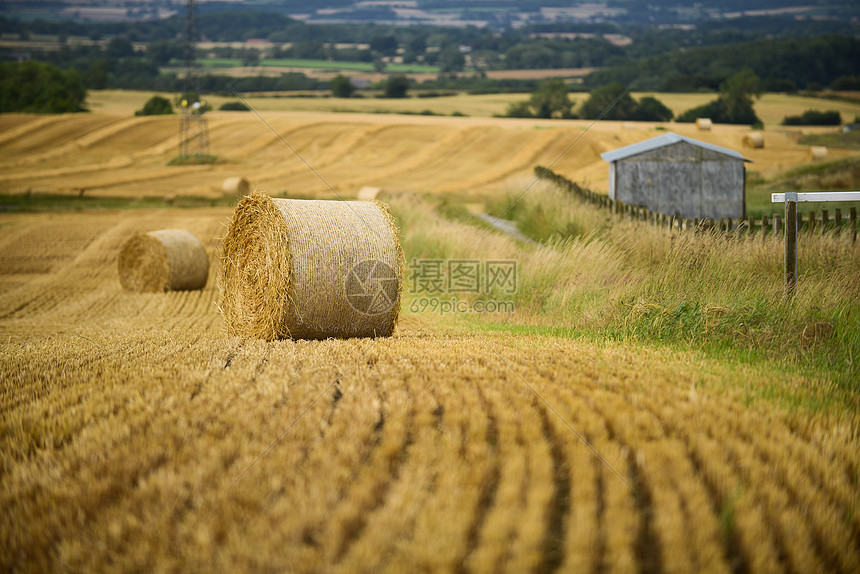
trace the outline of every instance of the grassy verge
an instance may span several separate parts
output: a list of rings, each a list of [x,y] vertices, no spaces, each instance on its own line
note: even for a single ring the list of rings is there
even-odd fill
[[[748,216],[758,217],[773,214],[782,215],[783,205],[771,203],[771,193],[791,191],[843,191],[860,189],[860,158],[845,159],[806,165],[790,170],[772,180],[765,180],[757,176],[751,177],[748,182],[748,189],[746,197],[747,212]],[[803,204],[799,205],[800,212],[805,214],[812,211],[828,210],[831,214],[840,208],[846,216],[851,206],[860,209],[860,202],[845,202],[839,203],[830,202],[826,203]]]
[[[597,340],[626,342],[701,352],[713,357],[750,364],[767,361],[786,369],[820,376],[837,401],[856,403],[860,386],[860,327],[860,246],[851,246],[844,238],[815,236],[804,239],[800,247],[801,275],[797,294],[789,300],[782,290],[782,241],[758,237],[742,239],[714,233],[680,234],[636,222],[615,219],[610,215],[566,198],[556,190],[536,187],[507,214],[523,224],[523,230],[544,242],[545,248],[528,247],[500,234],[447,218],[420,198],[392,197],[392,208],[402,227],[407,259],[508,259],[517,261],[518,285],[512,299],[516,312],[490,314],[448,313],[475,325],[514,330],[534,329]],[[498,293],[471,294],[472,301],[505,296]],[[427,293],[406,293],[404,307]],[[417,309],[443,314],[444,309]]]

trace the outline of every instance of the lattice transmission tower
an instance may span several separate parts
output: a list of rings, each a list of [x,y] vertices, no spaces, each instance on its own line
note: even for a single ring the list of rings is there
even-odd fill
[[[197,0],[187,0],[186,5],[184,64],[185,69],[180,106],[179,156],[184,159],[193,158],[206,159],[209,153],[209,144],[208,121],[205,115],[206,107],[200,91],[199,70],[199,64],[197,60],[197,43],[199,39],[199,32],[197,18]]]

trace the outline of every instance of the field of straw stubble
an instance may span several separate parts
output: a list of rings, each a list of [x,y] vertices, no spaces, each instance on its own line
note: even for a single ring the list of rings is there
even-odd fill
[[[669,347],[487,329],[407,310],[391,338],[275,342],[227,337],[217,307],[216,264],[204,290],[158,294],[125,292],[119,285],[115,258],[124,240],[135,232],[182,227],[198,237],[216,262],[230,209],[213,207],[0,215],[0,554],[3,571],[587,572],[855,572],[860,566],[860,458],[856,407],[850,402],[820,409],[792,408],[755,394],[776,387],[789,393],[828,387],[826,377]],[[91,150],[112,140],[119,157],[104,150],[104,166],[150,161],[151,175],[163,168],[144,156],[123,157],[124,130],[107,120],[89,147],[67,139],[68,149],[44,148],[38,162],[22,151],[5,159],[4,180],[35,186],[88,186],[106,174],[70,159],[72,150]],[[397,177],[430,170],[404,136],[415,124],[393,126],[369,122],[344,135],[333,128],[320,157],[357,154],[359,140],[395,130],[406,164]],[[457,149],[457,142],[499,140],[472,128],[452,130],[442,123],[429,146]],[[264,132],[256,139],[241,138],[250,160],[273,144]],[[564,140],[533,129],[535,151]],[[153,178],[116,189],[132,196],[161,179]],[[577,248],[582,258],[603,248],[593,241]],[[44,180],[37,177],[23,168],[44,162]],[[166,139],[153,137],[139,144],[151,151]],[[489,182],[506,175],[500,171],[471,177]],[[71,128],[76,119],[61,118],[52,129]],[[0,141],[16,130],[6,118]],[[401,219],[410,253],[409,218]],[[395,216],[413,200],[399,198]],[[524,261],[559,256],[523,255]],[[356,185],[373,175],[368,167]]]

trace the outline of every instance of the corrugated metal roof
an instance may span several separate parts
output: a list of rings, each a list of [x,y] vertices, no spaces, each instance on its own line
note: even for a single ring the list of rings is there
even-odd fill
[[[627,158],[683,141],[696,146],[733,157],[748,162],[752,162],[735,151],[730,149],[700,141],[676,134],[672,132],[668,132],[659,136],[601,154],[601,158],[608,162],[612,162],[621,159]]]

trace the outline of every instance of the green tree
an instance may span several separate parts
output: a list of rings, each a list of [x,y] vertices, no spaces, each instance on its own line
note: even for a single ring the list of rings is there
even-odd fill
[[[157,95],[151,97],[144,105],[142,109],[135,112],[135,116],[141,116],[164,115],[173,114],[173,110],[171,102],[166,98]]]
[[[89,64],[83,75],[84,82],[87,88],[99,90],[107,88],[108,84],[110,69],[110,63],[106,60],[96,60]]]
[[[83,111],[87,94],[81,73],[74,69],[65,72],[50,64],[33,61],[20,63],[0,63],[0,112],[62,113]]]
[[[753,98],[761,96],[761,83],[757,76],[748,68],[722,82],[719,98],[708,103],[686,111],[678,116],[677,121],[682,122],[694,122],[697,118],[706,117],[717,123],[738,124],[746,124],[750,125],[761,123],[753,108]]]
[[[159,40],[148,44],[146,48],[146,56],[150,61],[159,66],[165,66],[169,64],[172,59],[182,60],[184,56],[182,44],[175,41]]]
[[[529,101],[520,101],[518,102],[513,102],[508,105],[505,116],[517,118],[527,118],[534,117]]]
[[[659,121],[664,122],[672,120],[674,113],[666,106],[656,98],[652,96],[645,96],[640,99],[636,110],[632,119],[636,121]]]
[[[383,73],[388,65],[380,58],[374,59],[372,64],[374,69],[377,73]]]
[[[372,38],[370,42],[370,48],[374,51],[386,56],[392,56],[397,52],[398,44],[396,37],[392,35],[380,35]]]
[[[407,93],[410,85],[407,77],[403,75],[396,75],[388,78],[385,84],[384,93],[385,97],[390,98],[403,98],[407,97]]]
[[[246,67],[255,67],[259,65],[260,61],[260,54],[258,50],[253,48],[251,48],[244,51],[242,58],[242,65]]]
[[[124,38],[116,37],[111,40],[108,44],[106,50],[108,57],[114,59],[130,57],[135,57],[135,51],[132,43]]]
[[[606,120],[629,120],[633,119],[638,107],[636,102],[622,84],[618,82],[614,82],[596,89],[591,92],[588,99],[583,104],[580,111],[582,117],[588,119],[596,119],[601,117]]]
[[[438,64],[442,73],[458,72],[463,70],[465,66],[465,57],[455,45],[449,45],[439,54]]]
[[[355,91],[355,87],[352,83],[349,78],[341,74],[339,74],[330,81],[330,88],[333,96],[339,98],[350,98]]]
[[[563,80],[557,79],[552,79],[541,82],[536,92],[532,94],[529,102],[535,117],[542,118],[571,118],[571,112],[572,104],[568,96],[568,89]]]
[[[753,98],[759,98],[762,92],[761,81],[751,69],[747,68],[727,79],[720,87],[720,98],[723,102],[728,121],[725,123],[747,123],[751,124],[759,121],[753,109]]]
[[[572,112],[572,103],[569,98],[567,85],[561,79],[550,79],[542,82],[531,96],[528,101],[510,103],[505,113],[509,117],[533,117],[549,119],[556,118],[566,119],[576,117]]]

